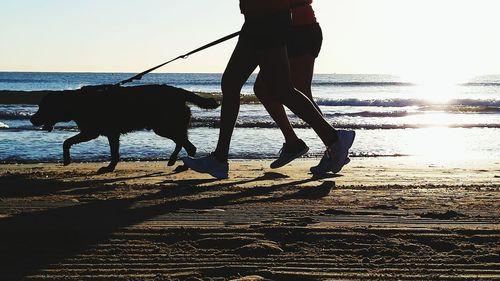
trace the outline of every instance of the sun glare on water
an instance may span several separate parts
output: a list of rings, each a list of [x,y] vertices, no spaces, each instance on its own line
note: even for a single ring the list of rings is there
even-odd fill
[[[467,140],[470,138],[465,138],[462,130],[453,130],[443,127],[432,127],[414,131],[407,132],[405,137],[407,138],[405,144],[407,147],[409,154],[415,156],[428,162],[444,164],[459,161],[468,161],[474,158],[475,154],[470,149],[472,144]]]
[[[422,99],[432,104],[446,104],[455,98],[456,98],[459,92],[459,85],[464,82],[458,78],[452,77],[448,77],[443,79],[443,77],[438,76],[436,77],[423,77],[410,79],[411,83],[415,84],[412,89],[411,93],[415,99]]]

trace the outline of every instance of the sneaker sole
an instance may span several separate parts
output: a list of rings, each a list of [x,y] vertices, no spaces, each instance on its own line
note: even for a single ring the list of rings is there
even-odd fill
[[[347,153],[346,157],[343,164],[342,165],[338,170],[339,171],[335,171],[334,167],[330,170],[324,169],[320,169],[316,166],[310,168],[310,172],[315,175],[321,175],[325,174],[329,172],[333,172],[335,174],[341,171],[344,166],[347,165],[351,161],[348,155],[350,153]],[[343,138],[347,137],[348,140],[347,145],[347,152],[351,148],[355,138],[355,131],[349,131],[342,130],[338,131],[343,133],[343,134],[347,133],[345,137]]]
[[[270,168],[275,169],[280,168],[288,164],[294,160],[298,158],[299,158],[305,154],[309,151],[309,147],[307,147],[303,149],[303,150],[296,154],[288,160],[284,162],[279,165],[273,165],[274,161],[272,164],[271,162]]]
[[[318,172],[314,171],[311,167],[310,172],[313,174],[318,175],[325,174],[329,171],[326,171]],[[344,166],[350,163],[351,161],[351,160],[348,156],[345,160],[344,164],[342,165]]]

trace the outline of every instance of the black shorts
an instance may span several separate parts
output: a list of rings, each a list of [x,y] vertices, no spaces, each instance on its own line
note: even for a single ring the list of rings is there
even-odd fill
[[[251,41],[257,49],[267,49],[286,45],[288,40],[291,28],[291,17],[289,11],[276,14],[263,16],[245,16],[245,22],[241,28],[240,38],[244,38]]]
[[[323,37],[321,28],[319,24],[315,22],[315,24],[293,27],[287,42],[287,49],[289,58],[296,58],[305,55],[311,55],[317,57],[321,49]]]

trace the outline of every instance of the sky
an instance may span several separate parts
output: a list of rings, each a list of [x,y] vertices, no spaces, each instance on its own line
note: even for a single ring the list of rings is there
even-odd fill
[[[0,0],[0,71],[140,72],[240,29],[243,20],[237,0],[88,0]],[[439,76],[452,80],[483,74],[500,74],[500,20],[498,16],[500,1],[496,0],[315,0],[313,6],[323,30],[324,40],[322,50],[316,64],[316,73],[376,73],[393,74],[410,77],[416,80],[429,80]],[[164,67],[158,72],[223,72],[236,41],[235,39]]]

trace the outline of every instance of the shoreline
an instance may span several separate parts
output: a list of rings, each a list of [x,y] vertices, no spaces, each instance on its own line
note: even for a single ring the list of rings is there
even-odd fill
[[[451,179],[458,184],[458,180],[463,180],[462,183],[477,184],[485,183],[500,184],[500,161],[496,159],[475,158],[446,160],[430,159],[418,156],[398,155],[394,156],[353,156],[350,164],[346,165],[339,175],[327,174],[324,178],[333,178],[342,182],[348,179],[351,183],[369,184],[370,179],[362,179],[376,172],[385,172],[387,182],[397,181],[399,176],[419,176],[425,185],[443,179],[440,175],[451,175],[443,178]],[[74,162],[67,166],[63,166],[61,162],[0,163],[0,176],[6,171],[11,172],[22,172],[26,170],[38,169],[52,172],[56,174],[60,172],[70,173],[82,170],[88,172],[87,176],[110,177],[128,172],[135,173],[149,169],[153,172],[177,175],[175,169],[183,163],[179,159],[173,167],[166,166],[167,159],[155,160],[139,160],[127,159],[119,162],[114,172],[102,175],[93,174],[92,170],[107,165],[108,161],[86,161]],[[269,164],[275,159],[230,159],[230,180],[232,171],[235,178],[243,177],[244,167],[250,167],[254,172],[248,173],[248,177],[254,176],[259,177],[263,173],[283,173],[292,178],[313,177],[308,168],[317,164],[319,158],[315,157],[299,158],[284,167],[277,169],[270,169]],[[205,178],[210,176],[197,173],[190,170],[179,173],[179,177]]]

